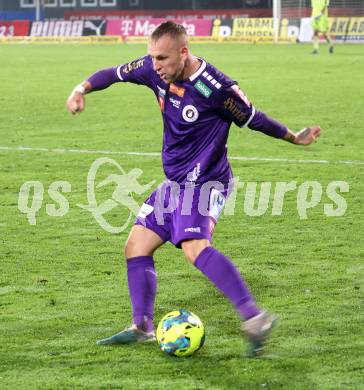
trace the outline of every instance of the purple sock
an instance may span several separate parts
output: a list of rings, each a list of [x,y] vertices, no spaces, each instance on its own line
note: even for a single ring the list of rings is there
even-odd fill
[[[133,323],[147,331],[152,331],[154,328],[153,322],[154,312],[154,304],[157,287],[157,281],[153,258],[150,256],[140,256],[127,259],[127,267],[129,291],[132,307],[133,319]]]
[[[231,260],[212,247],[207,247],[198,256],[194,264],[217,288],[221,290],[224,294],[232,303],[242,318],[246,320],[255,316],[260,313],[260,311],[255,302],[238,270]]]

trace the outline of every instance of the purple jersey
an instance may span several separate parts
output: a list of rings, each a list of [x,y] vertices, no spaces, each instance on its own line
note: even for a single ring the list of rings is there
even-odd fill
[[[163,117],[164,129],[162,157],[164,170],[167,178],[182,185],[189,181],[199,184],[209,181],[218,181],[222,183],[227,183],[231,176],[231,170],[227,157],[227,149],[226,145],[230,126],[232,122],[241,127],[246,126],[251,122],[255,114],[255,109],[234,81],[200,58],[201,65],[198,70],[186,80],[178,80],[171,84],[164,82],[154,70],[151,56],[145,56],[126,64],[113,68],[119,80],[147,86],[153,90],[159,103]]]
[[[141,224],[152,230],[165,241],[169,240],[179,247],[184,240],[205,238],[211,240],[213,229],[231,189],[227,184],[231,176],[231,169],[227,159],[226,143],[230,126],[232,122],[241,127],[247,126],[251,129],[260,131],[272,137],[284,138],[288,128],[254,108],[235,82],[211,65],[200,59],[200,68],[186,80],[180,80],[170,84],[164,82],[153,69],[151,56],[145,56],[129,63],[98,71],[87,79],[91,86],[90,91],[102,90],[117,82],[130,82],[147,86],[153,90],[161,109],[164,125],[164,131],[162,155],[164,170],[168,180],[159,187],[145,202],[140,210],[136,223]],[[178,191],[172,192],[173,182],[178,183]]]

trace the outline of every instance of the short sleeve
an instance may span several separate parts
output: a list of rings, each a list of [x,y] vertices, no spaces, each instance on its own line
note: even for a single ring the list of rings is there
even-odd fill
[[[217,98],[217,110],[220,114],[224,118],[233,122],[240,127],[245,127],[249,125],[255,114],[255,109],[243,91],[241,91],[238,85],[234,84],[229,87],[222,88],[219,92],[219,96]]]

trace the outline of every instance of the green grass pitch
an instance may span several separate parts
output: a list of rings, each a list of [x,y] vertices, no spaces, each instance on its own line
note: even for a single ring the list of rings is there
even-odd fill
[[[127,152],[160,152],[162,138],[160,113],[153,94],[144,87],[122,84],[113,86],[108,90],[87,96],[87,109],[82,115],[72,117],[65,111],[65,100],[74,86],[96,70],[128,61],[144,54],[145,45],[88,46],[66,45],[0,45],[0,388],[5,389],[304,389],[360,389],[363,383],[363,296],[364,268],[363,264],[364,124],[364,45],[337,45],[332,56],[322,44],[318,57],[310,55],[310,45],[281,45],[197,44],[192,46],[193,53],[206,59],[235,79],[257,107],[285,123],[294,131],[317,122],[324,130],[319,142],[307,148],[299,147],[232,125],[229,141],[229,156],[283,159],[279,161],[231,160],[234,172],[241,182],[295,182],[317,181],[323,189],[321,203],[308,211],[308,219],[300,219],[297,210],[297,190],[286,194],[282,216],[272,216],[272,193],[267,214],[251,218],[244,211],[245,188],[238,191],[236,213],[232,216],[223,215],[215,231],[214,245],[233,259],[249,284],[259,303],[279,316],[279,325],[272,335],[266,357],[252,360],[244,357],[245,342],[239,331],[240,321],[231,306],[179,252],[167,243],[155,256],[159,287],[155,316],[157,321],[168,311],[183,307],[194,311],[206,326],[206,345],[192,358],[178,359],[163,355],[154,344],[113,348],[95,346],[95,340],[114,333],[130,323],[130,308],[122,249],[128,233],[110,234],[101,229],[91,214],[76,205],[86,203],[86,174],[94,160],[105,155],[118,162],[126,172],[138,167],[144,172],[138,181],[143,184],[163,179],[160,157],[76,152],[81,150]],[[44,187],[44,199],[33,226],[18,209],[19,188],[26,181],[40,181]],[[326,217],[323,204],[331,203],[325,189],[331,181],[346,181],[351,191],[342,194],[347,203],[346,213],[340,217]],[[71,183],[71,192],[65,193],[70,209],[63,217],[50,217],[45,206],[54,203],[48,193],[49,186],[58,179]],[[115,225],[125,220],[128,211],[120,205],[106,216]],[[114,186],[108,185],[97,194],[100,201],[110,198]],[[97,180],[116,170],[106,165]],[[134,197],[140,204],[148,193]],[[75,152],[54,152],[55,147]],[[299,160],[326,160],[308,163]],[[19,151],[19,146],[33,148]]]

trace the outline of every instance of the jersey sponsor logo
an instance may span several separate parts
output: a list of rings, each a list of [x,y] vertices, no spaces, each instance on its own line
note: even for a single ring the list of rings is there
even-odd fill
[[[232,115],[240,122],[244,122],[246,119],[246,115],[238,108],[234,99],[233,98],[229,98],[224,101],[224,108],[231,112]]]
[[[212,90],[208,87],[200,80],[198,80],[194,85],[194,86],[205,98],[209,98],[212,92]]]
[[[123,73],[127,74],[132,71],[135,70],[136,70],[144,66],[144,62],[145,60],[144,58],[142,59],[138,59],[140,60],[133,61],[125,65],[123,69]]]
[[[196,121],[198,118],[199,114],[197,110],[194,106],[190,105],[188,105],[184,107],[182,112],[182,116],[185,121],[190,123]]]
[[[199,233],[201,232],[201,228],[199,227],[190,227],[183,230],[186,232]]]
[[[184,97],[185,89],[186,88],[179,87],[172,83],[170,86],[169,91],[174,94],[182,98]]]
[[[248,107],[251,107],[251,103],[248,98],[244,93],[239,87],[239,86],[235,84],[231,88],[235,93],[238,96],[243,100]]]
[[[175,98],[170,97],[169,100],[172,103],[173,107],[174,107],[178,109],[180,108],[180,105],[181,101],[179,100],[173,99]]]

